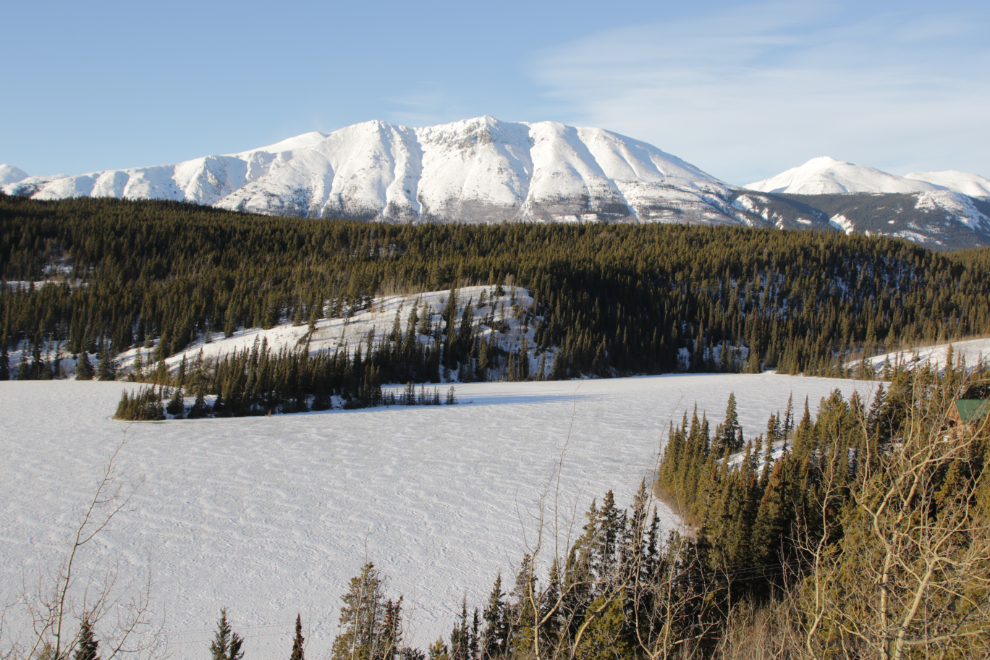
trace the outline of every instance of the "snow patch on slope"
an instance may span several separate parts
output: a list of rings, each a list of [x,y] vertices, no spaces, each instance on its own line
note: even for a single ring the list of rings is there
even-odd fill
[[[917,209],[945,213],[946,223],[955,220],[975,231],[990,231],[990,219],[977,209],[970,197],[964,194],[947,191],[938,191],[918,194],[916,204]]]

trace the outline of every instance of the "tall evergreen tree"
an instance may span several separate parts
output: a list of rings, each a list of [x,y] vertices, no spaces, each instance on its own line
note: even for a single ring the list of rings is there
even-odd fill
[[[295,635],[290,660],[304,660],[304,638],[302,634],[301,615],[297,613],[297,618],[295,626]]]

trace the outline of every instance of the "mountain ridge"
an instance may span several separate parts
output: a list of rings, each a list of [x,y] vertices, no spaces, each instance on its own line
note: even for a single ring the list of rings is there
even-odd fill
[[[266,147],[232,154],[207,156],[175,164],[102,171],[67,177],[31,178],[3,185],[5,193],[42,199],[89,196],[187,201],[249,212],[304,217],[330,217],[407,222],[426,221],[676,221],[685,214],[690,221],[731,221],[709,197],[727,197],[733,188],[692,165],[649,144],[597,128],[576,128],[553,122],[504,122],[487,116],[423,128],[409,128],[375,120],[345,127],[329,134],[309,133]]]
[[[615,222],[716,224],[871,233],[903,238],[942,251],[990,244],[990,181],[978,175],[953,171],[913,173],[903,177],[823,156],[747,187],[733,187],[689,163],[650,144],[599,128],[574,127],[555,122],[505,122],[486,116],[417,129],[373,119],[328,133],[309,132],[263,147],[230,154],[211,155],[173,164],[103,171],[71,176],[32,177],[12,166],[0,166],[0,192],[41,200],[87,197],[184,201],[255,214],[405,223],[434,222]]]

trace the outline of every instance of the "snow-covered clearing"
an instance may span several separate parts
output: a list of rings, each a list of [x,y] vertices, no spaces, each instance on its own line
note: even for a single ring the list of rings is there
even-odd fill
[[[403,594],[409,641],[422,647],[450,630],[464,594],[470,607],[483,603],[499,570],[511,585],[527,537],[533,542],[535,509],[560,460],[561,521],[576,515],[579,527],[590,500],[612,489],[619,505],[628,506],[641,479],[650,474],[669,423],[697,404],[714,423],[721,419],[729,393],[734,391],[747,438],[763,430],[769,413],[784,409],[791,391],[799,415],[806,395],[813,405],[836,388],[870,394],[875,383],[768,375],[688,375],[585,381],[468,384],[456,386],[461,405],[340,411],[266,417],[129,424],[109,420],[122,390],[135,386],[117,382],[0,382],[0,591],[8,601],[66,546],[67,536],[96,483],[109,454],[127,438],[116,465],[125,481],[143,480],[131,505],[88,549],[82,560],[90,567],[118,561],[121,578],[136,579],[151,565],[153,610],[164,621],[172,658],[205,658],[220,607],[229,606],[234,629],[245,636],[248,658],[274,658],[289,652],[295,613],[302,613],[310,658],[324,658],[336,633],[341,596],[366,559],[373,561],[390,579],[389,594]],[[661,506],[665,527],[678,524],[673,515]]]
[[[928,364],[938,371],[943,370],[946,364],[949,347],[953,349],[953,362],[957,367],[963,359],[968,370],[982,363],[986,366],[990,358],[990,338],[981,338],[913,348],[872,357],[868,360],[873,366],[876,373],[881,374],[887,361],[893,367],[899,364],[903,364],[911,368]],[[853,368],[858,365],[858,360],[852,364]]]

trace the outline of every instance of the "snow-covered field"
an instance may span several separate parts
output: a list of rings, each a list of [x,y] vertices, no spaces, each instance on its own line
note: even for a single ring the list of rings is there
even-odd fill
[[[267,417],[127,424],[110,420],[124,382],[2,382],[0,390],[0,593],[9,601],[65,548],[68,535],[113,449],[125,441],[116,463],[124,481],[143,480],[129,508],[87,548],[82,560],[91,568],[118,561],[121,578],[137,580],[150,565],[153,609],[167,631],[171,658],[205,658],[219,609],[227,605],[235,629],[245,637],[248,658],[276,658],[289,652],[295,613],[302,613],[309,658],[324,658],[336,632],[341,596],[366,559],[373,561],[390,579],[389,594],[403,594],[409,641],[422,647],[450,630],[464,594],[470,606],[482,605],[499,570],[510,583],[526,546],[524,531],[533,539],[533,513],[560,460],[561,521],[576,515],[579,527],[590,500],[612,488],[620,505],[628,506],[641,479],[650,475],[669,422],[698,404],[714,423],[721,419],[729,392],[735,392],[747,438],[763,430],[769,413],[784,409],[790,392],[799,413],[806,395],[813,406],[833,390],[871,392],[875,383],[767,375],[687,375],[587,381],[468,384],[456,386],[462,405],[341,411]],[[665,526],[674,527],[677,519],[661,506]]]

